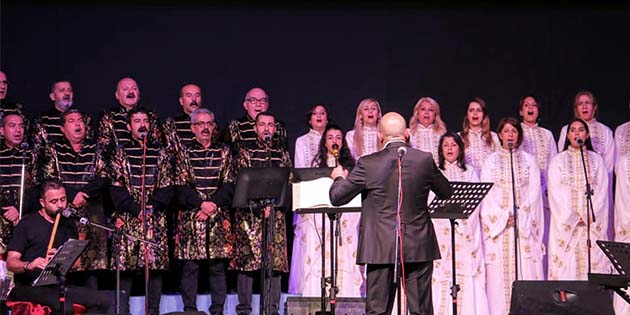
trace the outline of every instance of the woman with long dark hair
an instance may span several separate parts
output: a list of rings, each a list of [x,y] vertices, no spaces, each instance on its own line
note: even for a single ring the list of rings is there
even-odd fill
[[[490,126],[490,120],[487,106],[484,100],[477,96],[468,102],[466,113],[464,118],[460,135],[464,143],[466,152],[466,159],[467,165],[471,166],[479,173],[484,159],[500,147],[499,140],[496,133],[491,131]]]
[[[304,296],[319,296],[321,292],[321,242],[322,228],[321,215],[311,214],[299,214],[296,219],[293,258],[291,268],[290,281],[293,285],[293,293],[300,294]],[[358,220],[359,213],[345,213],[339,218],[344,246],[340,246],[337,250],[338,260],[337,285],[339,289],[338,296],[347,297],[360,297],[363,280],[362,272],[356,264],[356,247],[349,244],[356,244],[357,231],[354,222]],[[338,125],[328,124],[324,131],[318,147],[318,152],[312,162],[312,167],[334,167],[338,165],[349,171],[354,167],[355,161],[348,148],[341,129]],[[328,233],[330,221],[326,217],[325,222],[326,231]],[[328,246],[331,235],[326,233],[326,243]],[[326,255],[330,257],[330,248],[327,247]],[[328,268],[326,277],[330,275]]]
[[[548,279],[553,280],[586,280],[588,275],[587,243],[587,220],[592,219],[587,210],[586,186],[584,168],[580,150],[582,146],[589,183],[593,191],[592,200],[593,209],[596,218],[596,222],[590,222],[590,235],[592,240],[607,240],[609,198],[608,197],[608,172],[603,158],[594,151],[592,145],[589,133],[589,125],[581,119],[577,118],[569,122],[564,143],[564,150],[555,156],[551,161],[548,172],[549,184],[549,196],[551,217],[550,226],[548,252]],[[607,273],[609,268],[608,260],[603,253],[596,245],[591,250],[591,271],[595,273]],[[583,147],[578,141],[582,141]]]

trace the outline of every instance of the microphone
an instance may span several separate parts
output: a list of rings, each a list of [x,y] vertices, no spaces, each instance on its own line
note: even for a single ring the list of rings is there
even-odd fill
[[[82,217],[78,215],[75,211],[68,207],[63,210],[62,209],[61,215],[66,218],[78,220],[81,224],[89,224],[89,219],[85,218],[87,217]]]
[[[584,145],[584,140],[583,140],[580,138],[576,137],[575,140],[576,143],[581,146]]]
[[[26,142],[22,142],[20,145],[21,149],[24,150],[25,150],[29,148],[29,144],[25,141]]]
[[[272,139],[270,135],[269,134],[265,134],[263,139],[265,143],[268,143],[266,144],[271,145],[271,141]]]
[[[406,154],[407,150],[408,149],[404,146],[402,146],[397,149],[398,157],[401,158]]]
[[[508,147],[511,152],[514,146],[513,142],[512,141],[508,141]]]
[[[140,132],[140,133],[139,135],[141,140],[144,140],[146,138],[147,134],[147,132]]]
[[[337,158],[339,157],[339,148],[338,143],[337,145],[336,143],[332,145],[332,152],[331,152],[334,157]]]

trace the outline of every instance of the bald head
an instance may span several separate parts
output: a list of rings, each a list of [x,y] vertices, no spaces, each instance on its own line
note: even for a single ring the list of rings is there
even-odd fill
[[[404,118],[399,114],[395,112],[391,112],[384,115],[381,119],[379,123],[379,132],[382,138],[385,142],[396,139],[405,140],[406,138],[406,123]]]

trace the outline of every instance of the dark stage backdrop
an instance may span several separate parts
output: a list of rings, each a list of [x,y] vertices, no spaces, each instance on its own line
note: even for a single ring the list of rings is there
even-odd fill
[[[333,119],[346,129],[352,128],[357,105],[362,98],[373,97],[381,102],[383,111],[398,111],[408,118],[416,101],[420,96],[431,96],[441,104],[443,117],[450,129],[459,131],[468,98],[480,96],[489,103],[493,127],[501,116],[518,116],[517,103],[526,93],[536,93],[542,106],[541,124],[550,128],[557,136],[562,125],[572,117],[572,98],[579,90],[591,90],[599,100],[601,121],[613,128],[628,119],[629,87],[630,11],[581,9],[572,12],[516,9],[422,9],[377,7],[369,9],[346,6],[331,8],[300,8],[228,6],[112,4],[87,5],[68,3],[54,5],[32,3],[17,4],[0,2],[0,66],[10,79],[9,99],[22,101],[31,113],[36,114],[51,106],[48,95],[52,81],[63,79],[71,81],[75,92],[75,105],[93,115],[115,104],[114,93],[116,82],[125,75],[136,78],[141,90],[141,103],[158,111],[162,116],[178,114],[178,92],[183,83],[194,82],[202,87],[205,106],[213,110],[222,124],[243,114],[242,101],[246,91],[255,86],[263,87],[269,93],[272,110],[287,124],[292,148],[296,137],[307,132],[302,113],[312,104],[325,102],[330,108]]]

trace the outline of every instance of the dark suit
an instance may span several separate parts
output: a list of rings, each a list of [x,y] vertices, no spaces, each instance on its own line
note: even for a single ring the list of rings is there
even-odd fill
[[[401,142],[391,142],[383,150],[361,158],[350,174],[347,179],[336,178],[330,190],[330,198],[333,205],[340,205],[348,202],[361,192],[363,205],[360,225],[357,264],[367,264],[367,299],[366,306],[368,314],[391,314],[395,292],[392,288],[397,216],[398,174],[397,149],[405,144]],[[427,199],[429,190],[433,190],[441,198],[449,197],[452,192],[448,181],[437,168],[431,154],[407,147],[407,152],[403,158],[402,173],[403,201],[400,214],[403,243],[404,266],[408,308],[411,314],[432,314],[431,287],[431,278],[434,259],[440,258],[438,245],[427,208]]]

